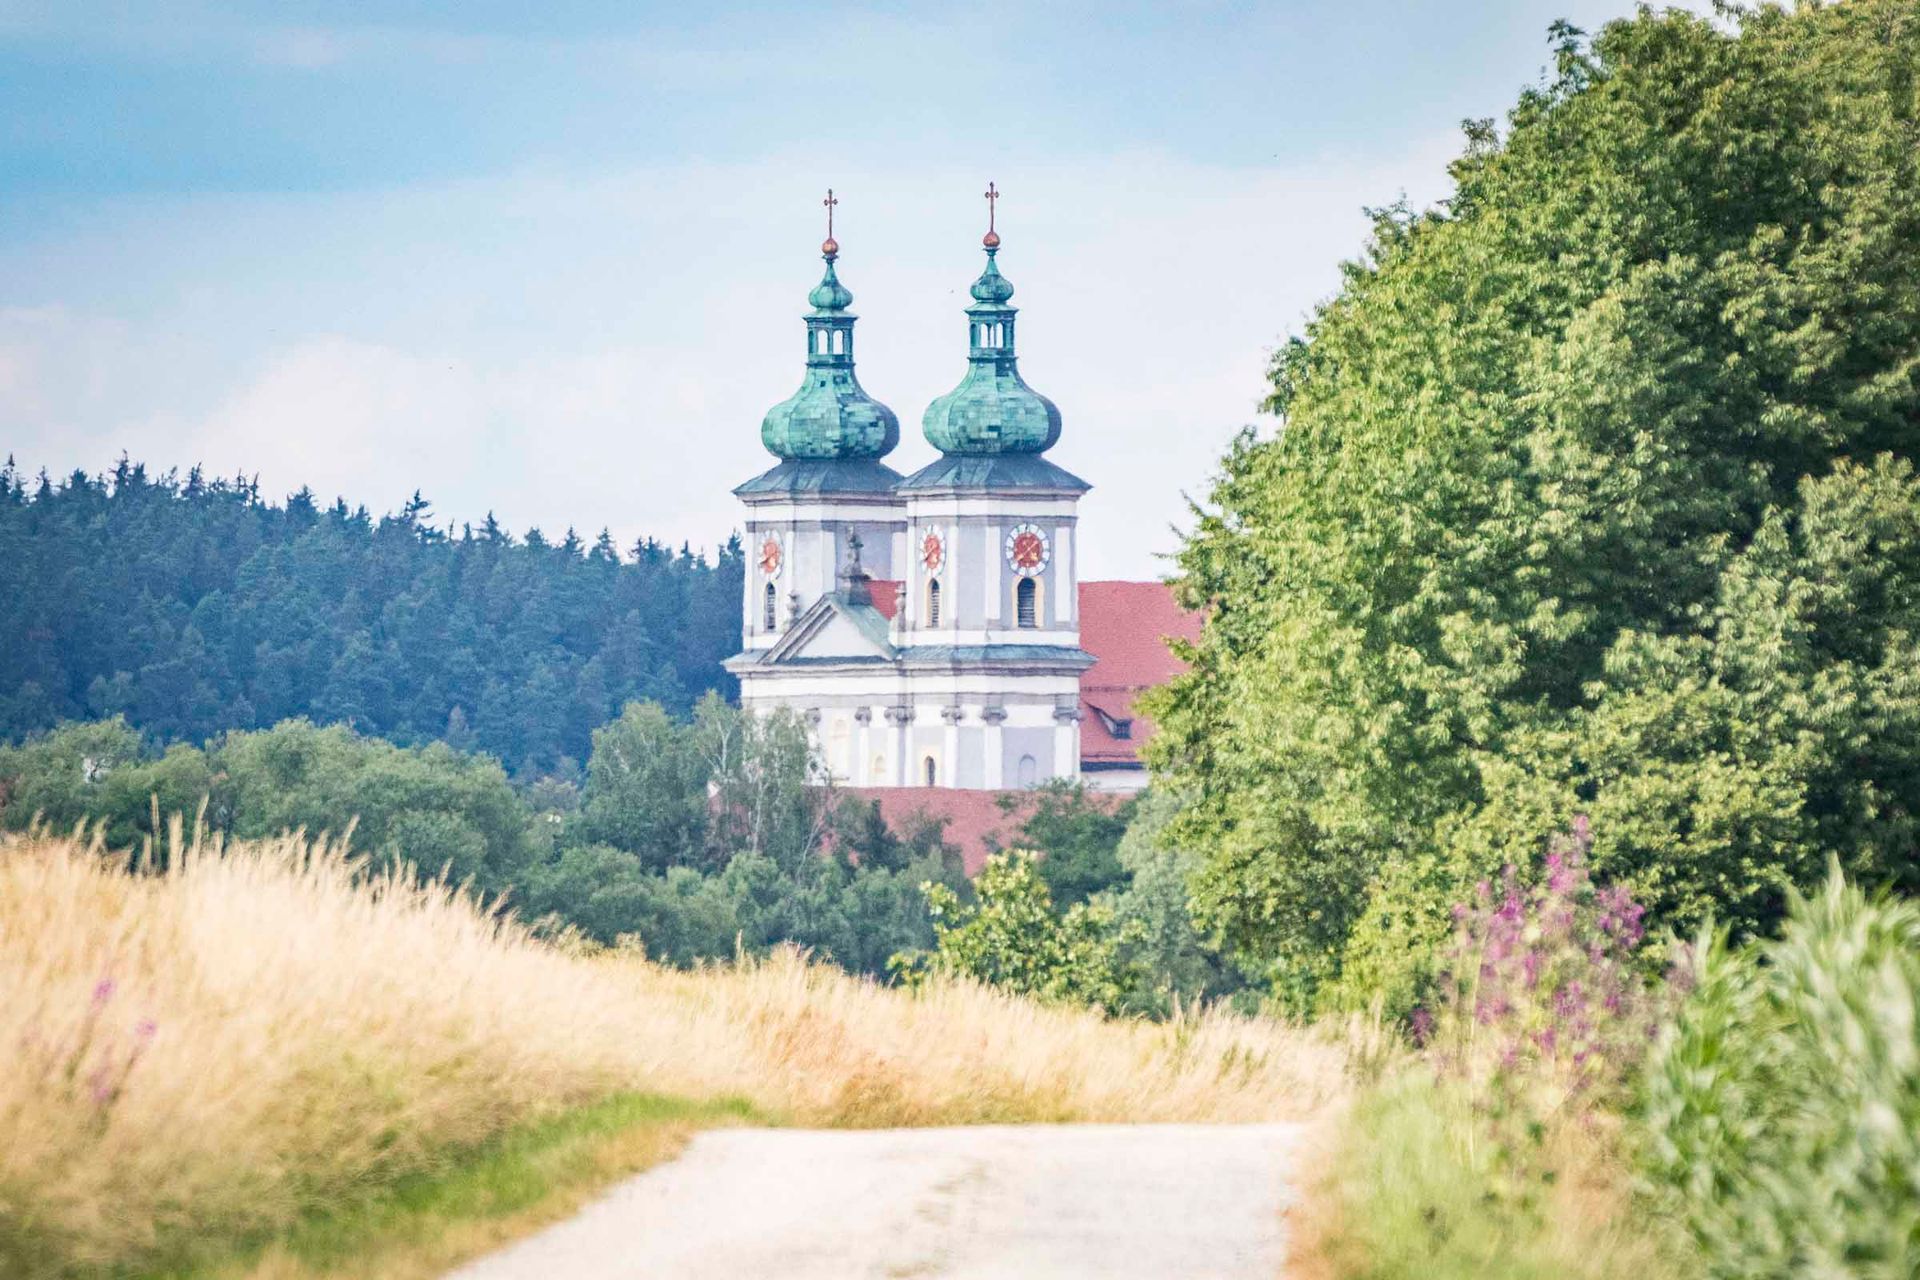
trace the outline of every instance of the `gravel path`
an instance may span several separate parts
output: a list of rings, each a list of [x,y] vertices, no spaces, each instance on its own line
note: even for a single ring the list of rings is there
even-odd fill
[[[1286,1178],[1301,1135],[1297,1125],[1253,1126],[1025,1126],[869,1131],[721,1130],[698,1134],[681,1158],[632,1179],[564,1223],[453,1273],[456,1280],[851,1280],[858,1278],[1081,1278],[1163,1280],[1173,1277],[1278,1280],[1284,1256],[1281,1211],[1290,1198]]]

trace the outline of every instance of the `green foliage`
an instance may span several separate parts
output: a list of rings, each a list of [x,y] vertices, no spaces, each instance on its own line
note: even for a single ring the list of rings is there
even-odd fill
[[[1132,808],[1132,819],[1118,845],[1117,860],[1125,875],[1124,887],[1095,899],[1112,907],[1116,927],[1130,939],[1123,953],[1140,978],[1127,1000],[1128,1009],[1166,1017],[1177,1002],[1189,1008],[1200,1001],[1228,996],[1245,988],[1245,978],[1195,926],[1189,884],[1201,864],[1197,855],[1166,842],[1167,831],[1180,807],[1175,797],[1161,789],[1146,792]]]
[[[1019,821],[1016,847],[1041,853],[1040,871],[1054,902],[1063,908],[1088,900],[1097,893],[1123,886],[1128,872],[1118,858],[1118,848],[1135,811],[1135,798],[1118,799],[1091,792],[1078,780],[1052,779],[1017,795],[1001,797],[1001,808]]]
[[[302,721],[289,721],[266,730],[231,733],[204,749],[180,744],[155,758],[124,721],[116,720],[64,726],[0,751],[0,825],[21,830],[37,817],[60,828],[82,821],[100,825],[110,845],[129,849],[156,833],[154,821],[202,814],[212,828],[238,838],[256,838],[295,829],[340,834],[353,822],[353,847],[382,861],[403,860],[495,892],[511,884],[539,850],[525,810],[496,761],[458,753],[440,743],[411,749]]]
[[[1694,989],[1655,1053],[1646,1090],[1647,1168],[1666,1189],[1715,1276],[1749,1278],[1801,1276],[1910,1277],[1920,1271],[1920,910],[1910,902],[1870,898],[1845,883],[1836,865],[1823,888],[1807,899],[1794,894],[1783,937],[1732,951],[1723,932],[1703,930],[1686,973]]]
[[[675,721],[658,705],[634,704],[596,733],[576,816],[551,799],[545,812],[559,852],[526,877],[526,911],[574,927],[605,945],[636,938],[655,959],[684,965],[793,942],[856,972],[881,975],[894,952],[931,946],[934,936],[920,884],[933,880],[961,892],[966,887],[957,852],[943,841],[939,825],[924,826],[904,839],[887,829],[870,802],[842,798],[822,784],[803,723],[790,713],[752,716],[710,695],[687,721]]]
[[[485,890],[496,891],[515,881],[537,852],[526,811],[497,762],[485,756],[463,755],[440,743],[410,749],[359,736],[341,726],[318,727],[296,719],[259,732],[230,734],[210,747],[207,760],[218,779],[207,814],[216,827],[240,838],[259,838],[294,829],[338,832],[348,817],[355,821],[354,844],[386,861],[410,861],[432,876],[444,873],[454,881],[472,880]]]
[[[938,855],[946,849],[944,838],[945,820],[932,818],[924,814],[909,816],[904,831],[898,830],[887,821],[878,801],[849,796],[842,798],[835,812],[832,846],[834,854],[848,864],[874,870],[900,870],[919,860]]]
[[[892,967],[910,980],[931,971],[961,974],[1020,994],[1116,1009],[1137,981],[1120,952],[1138,933],[1115,926],[1110,907],[1079,903],[1057,914],[1035,856],[1022,850],[993,854],[975,880],[976,902],[965,904],[951,888],[931,883],[924,888],[937,945],[931,954],[896,956]]]
[[[101,824],[105,839],[115,847],[132,848],[154,833],[152,814],[193,814],[209,794],[214,781],[204,753],[192,747],[175,747],[157,760],[123,719],[65,725],[15,746],[0,745],[0,824],[19,831],[36,817],[63,831],[82,823]]]
[[[570,829],[571,840],[626,850],[641,868],[658,871],[670,866],[695,864],[704,860],[709,814],[706,786],[707,770],[691,734],[657,703],[629,703],[618,718],[594,731],[578,819]]]
[[[1484,1137],[1482,1119],[1463,1085],[1408,1066],[1365,1088],[1344,1119],[1320,1196],[1336,1216],[1331,1223],[1312,1223],[1326,1239],[1315,1241],[1323,1273],[1358,1280],[1678,1280],[1698,1273],[1671,1224],[1632,1202],[1629,1169],[1618,1151],[1614,1125],[1604,1117],[1556,1127],[1542,1136],[1562,1174],[1543,1205],[1517,1201],[1504,1192],[1510,1175],[1500,1147]]]
[[[1646,10],[1585,41],[1558,28],[1555,78],[1522,96],[1502,135],[1473,124],[1443,209],[1379,211],[1369,252],[1272,367],[1277,435],[1237,440],[1180,559],[1182,601],[1210,612],[1189,673],[1150,700],[1155,764],[1192,800],[1175,821],[1174,842],[1204,855],[1197,906],[1234,947],[1322,1003],[1415,1003],[1448,928],[1447,907],[1505,865],[1538,865],[1541,833],[1592,816],[1594,874],[1626,887],[1658,923],[1689,933],[1712,909],[1742,937],[1776,924],[1789,886],[1814,878],[1825,849],[1839,850],[1849,871],[1913,884],[1920,777],[1920,372],[1920,159],[1912,124],[1920,29],[1906,0],[1741,10],[1724,21]]]
[[[585,757],[591,731],[631,699],[653,698],[683,716],[703,690],[732,687],[719,662],[737,645],[742,557],[730,543],[715,562],[644,539],[624,558],[606,535],[590,546],[571,534],[553,544],[534,531],[517,541],[489,518],[481,529],[435,529],[418,496],[399,513],[376,520],[341,501],[322,509],[304,489],[278,505],[263,500],[252,482],[152,476],[124,458],[107,477],[26,484],[10,463],[0,473],[0,691],[0,740],[17,739],[65,720],[120,716],[155,742],[199,741],[296,717],[336,723],[407,745],[443,738],[458,749],[487,751],[524,776]]]

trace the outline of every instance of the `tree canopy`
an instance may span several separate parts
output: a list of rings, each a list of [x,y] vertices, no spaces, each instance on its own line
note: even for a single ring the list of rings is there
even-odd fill
[[[305,489],[278,505],[263,499],[252,481],[159,476],[124,458],[108,476],[27,483],[9,463],[0,477],[0,695],[0,739],[16,739],[61,721],[118,716],[157,742],[193,742],[302,716],[410,745],[436,739],[493,754],[518,776],[586,758],[591,732],[633,699],[652,699],[683,716],[705,690],[732,688],[719,663],[736,645],[743,557],[730,541],[715,562],[644,539],[623,556],[605,532],[589,544],[572,533],[553,543],[535,530],[518,540],[492,520],[456,531],[435,526],[420,497],[380,520],[341,501],[322,508]]]
[[[1711,910],[1744,933],[1769,927],[1831,850],[1858,876],[1920,889],[1920,480],[1920,13],[1901,0],[1700,15],[1644,12],[1587,38],[1556,26],[1553,76],[1522,95],[1503,128],[1471,121],[1450,200],[1432,211],[1379,210],[1367,252],[1270,368],[1279,431],[1240,438],[1179,557],[1183,603],[1210,611],[1189,672],[1156,698],[1155,760],[1188,798],[1171,836],[1203,856],[1198,905],[1247,958],[1281,966],[1317,1000],[1417,991],[1452,904],[1505,864],[1533,865],[1548,834],[1590,814],[1595,875],[1627,885],[1658,922],[1688,930]]]

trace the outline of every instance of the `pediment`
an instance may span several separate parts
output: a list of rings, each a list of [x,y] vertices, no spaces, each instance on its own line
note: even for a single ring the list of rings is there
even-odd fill
[[[897,653],[888,638],[888,622],[870,605],[851,605],[833,594],[816,601],[769,651],[763,662],[770,664],[808,660],[893,660]]]

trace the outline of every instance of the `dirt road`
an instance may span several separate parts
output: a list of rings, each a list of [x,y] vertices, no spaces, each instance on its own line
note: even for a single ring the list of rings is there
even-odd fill
[[[865,1131],[723,1130],[700,1134],[679,1159],[630,1180],[574,1218],[453,1274],[457,1280],[853,1280],[857,1278],[1052,1278],[1277,1280],[1284,1255],[1281,1213],[1290,1196],[1286,1180],[1301,1137],[1297,1125],[1257,1126],[1037,1126]]]

